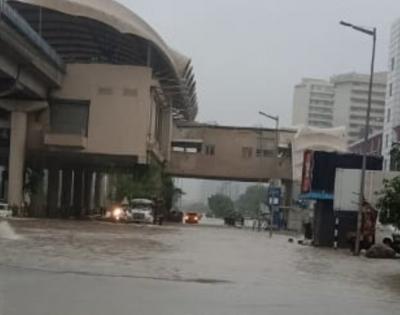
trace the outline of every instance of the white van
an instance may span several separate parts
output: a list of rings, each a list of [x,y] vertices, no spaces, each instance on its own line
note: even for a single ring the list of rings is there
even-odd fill
[[[5,218],[12,217],[12,210],[10,209],[8,204],[3,202],[0,202],[0,218]]]

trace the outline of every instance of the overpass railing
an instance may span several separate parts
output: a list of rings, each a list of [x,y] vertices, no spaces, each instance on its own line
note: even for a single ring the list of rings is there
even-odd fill
[[[61,69],[65,69],[64,63],[62,59],[52,47],[36,32],[22,16],[7,3],[7,0],[0,0],[0,20],[3,20],[15,28],[35,46],[51,60],[57,66]]]

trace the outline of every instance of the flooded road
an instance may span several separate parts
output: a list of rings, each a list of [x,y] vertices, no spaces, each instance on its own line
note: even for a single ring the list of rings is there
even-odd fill
[[[149,227],[130,225],[114,225],[105,223],[48,221],[13,221],[7,226],[0,222],[0,315],[30,314],[35,315],[76,314],[80,315],[127,314],[169,314],[173,315],[202,314],[275,314],[281,315],[346,314],[357,315],[400,314],[400,260],[384,261],[353,257],[346,252],[337,252],[296,245],[287,241],[288,237],[276,235],[270,240],[267,233],[257,233],[247,230],[225,228],[214,223],[202,226],[181,226]]]

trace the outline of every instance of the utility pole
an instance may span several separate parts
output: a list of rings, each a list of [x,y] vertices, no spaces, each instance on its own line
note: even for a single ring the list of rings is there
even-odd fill
[[[376,28],[368,29],[361,27],[342,21],[339,23],[344,26],[352,28],[367,35],[372,36],[373,41],[372,50],[372,57],[370,71],[371,71],[370,76],[368,96],[368,100],[366,117],[363,148],[362,163],[360,184],[359,197],[359,207],[357,221],[357,228],[355,250],[354,254],[358,256],[360,253],[360,245],[362,229],[363,206],[365,199],[365,182],[367,163],[367,158],[368,144],[370,124],[370,117],[372,102],[372,93],[374,78],[374,70],[375,60],[376,46],[377,32]]]
[[[258,155],[260,166],[260,175],[258,179],[259,179],[259,186],[258,188],[260,193],[262,190],[262,184],[263,182],[262,175],[261,171],[263,163],[262,162],[262,154],[263,150],[262,141],[263,133],[262,126],[260,126],[259,131],[259,143],[255,153],[257,158],[257,150],[259,150],[259,157]],[[260,232],[261,230],[261,203],[259,203],[257,213],[257,231]]]
[[[258,111],[260,115],[272,120],[275,121],[275,150],[274,154],[275,160],[275,169],[276,173],[279,167],[279,137],[279,124],[280,120],[279,116],[273,116],[265,113],[261,111]],[[273,221],[274,209],[276,205],[270,205],[270,217],[269,232],[270,238],[272,238],[273,232]]]

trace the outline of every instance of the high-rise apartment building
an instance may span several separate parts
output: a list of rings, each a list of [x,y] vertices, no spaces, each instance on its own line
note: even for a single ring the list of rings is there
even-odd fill
[[[368,101],[369,79],[369,75],[354,73],[349,73],[333,76],[330,80],[312,79],[303,79],[301,83],[295,87],[293,106],[293,117],[292,121],[294,125],[302,125],[326,128],[344,126],[346,129],[346,136],[349,143],[352,143],[362,138],[365,129],[366,113]],[[372,97],[371,120],[370,132],[373,133],[383,130],[387,72],[380,72],[375,74]]]
[[[293,125],[304,125],[323,128],[328,128],[333,127],[334,103],[334,86],[326,80],[305,78],[302,82],[295,87],[293,104],[292,121]]]
[[[390,154],[393,144],[399,143],[400,137],[400,68],[399,64],[400,60],[400,19],[399,19],[393,23],[391,30],[391,37],[389,50],[388,75],[388,80],[386,97],[385,120],[383,133],[382,154],[384,157],[384,170],[390,170],[391,160]]]
[[[368,99],[370,75],[354,73],[349,73],[332,77],[331,81],[334,85],[335,89],[334,116],[333,126],[345,126],[348,140],[349,143],[353,143],[364,137]],[[372,92],[372,98],[370,118],[370,134],[382,131],[384,122],[387,73],[385,72],[374,73],[374,82]]]

